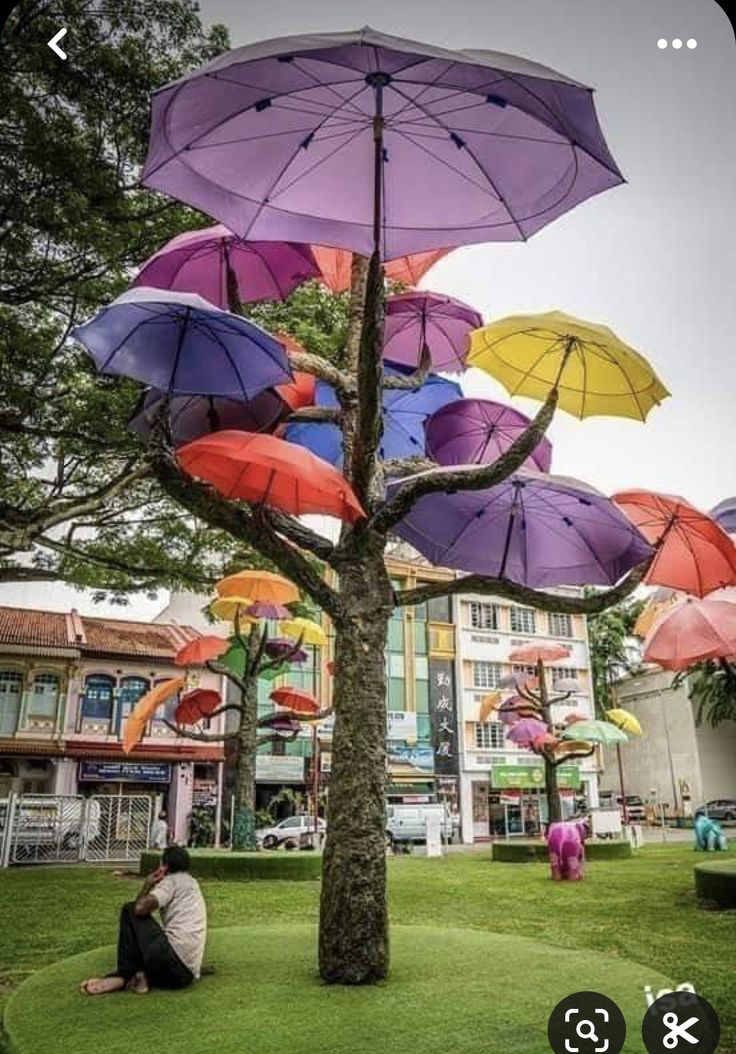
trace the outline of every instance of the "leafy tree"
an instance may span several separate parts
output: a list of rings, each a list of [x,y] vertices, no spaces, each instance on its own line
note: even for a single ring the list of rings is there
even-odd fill
[[[644,600],[635,600],[616,605],[599,614],[589,617],[588,622],[590,651],[595,707],[597,716],[603,716],[604,711],[615,706],[612,686],[618,672],[627,671],[630,666],[630,657],[626,647],[627,638],[631,637],[635,623],[645,604]]]
[[[714,728],[727,721],[736,721],[736,669],[733,664],[725,660],[700,663],[677,676],[672,684],[680,684],[684,679],[687,683],[689,697],[696,707],[696,721],[698,725],[709,724]]]

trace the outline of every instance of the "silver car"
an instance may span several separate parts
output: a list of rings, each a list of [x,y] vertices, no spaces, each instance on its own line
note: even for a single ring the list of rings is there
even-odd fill
[[[315,819],[305,814],[286,818],[273,826],[256,830],[257,844],[265,849],[275,849],[281,847],[288,849],[302,848],[311,843],[315,830]],[[326,831],[326,822],[320,817],[316,828],[322,839]]]

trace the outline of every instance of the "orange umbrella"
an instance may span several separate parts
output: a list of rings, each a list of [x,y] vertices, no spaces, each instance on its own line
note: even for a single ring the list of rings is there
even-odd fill
[[[680,670],[699,662],[712,659],[736,657],[736,605],[730,601],[688,598],[665,613],[655,624],[646,639],[644,649],[644,660],[670,670]]]
[[[201,665],[222,655],[231,646],[228,640],[215,636],[202,636],[190,642],[180,649],[174,658],[174,663],[180,666]]]
[[[315,379],[312,375],[299,371],[293,371],[293,381],[276,386],[275,390],[292,413],[302,407],[314,405],[315,395]]]
[[[340,293],[350,289],[351,279],[352,255],[351,251],[322,246],[312,246],[312,251],[321,272],[320,281],[333,292]],[[387,278],[413,287],[436,261],[448,253],[450,249],[438,249],[404,256],[384,263],[384,272]]]
[[[176,455],[180,465],[189,475],[209,482],[225,497],[269,506],[297,516],[308,513],[331,515],[350,523],[365,518],[365,513],[349,484],[336,469],[304,448],[270,435],[225,430],[199,438],[179,448]]]
[[[124,753],[130,753],[143,737],[147,724],[159,706],[180,691],[184,686],[187,680],[183,675],[160,683],[155,686],[138,700],[125,723],[123,739],[123,749]]]
[[[663,585],[702,597],[722,586],[736,584],[736,546],[722,528],[712,519],[679,497],[638,490],[633,490],[614,495],[613,500],[644,536],[657,550],[645,578],[648,584]]]
[[[300,689],[285,686],[274,690],[270,694],[270,698],[276,705],[286,708],[294,713],[311,716],[319,712],[319,704],[312,694]]]
[[[230,575],[220,580],[215,586],[220,597],[249,597],[254,602],[260,602],[286,605],[299,601],[299,590],[295,585],[281,575],[269,571],[248,569]]]
[[[569,658],[570,650],[565,646],[552,643],[541,644],[530,643],[516,648],[509,653],[509,660],[514,663],[521,663],[536,664],[540,662],[550,662],[564,658]]]
[[[500,692],[493,692],[483,698],[480,703],[478,722],[485,723],[488,719],[490,715],[501,703],[501,696]]]

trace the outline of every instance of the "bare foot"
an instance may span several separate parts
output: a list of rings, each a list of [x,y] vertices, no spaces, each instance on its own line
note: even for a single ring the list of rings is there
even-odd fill
[[[149,990],[149,987],[146,975],[142,972],[138,972],[131,979],[126,986],[127,990],[135,994],[142,995],[148,994]]]
[[[90,995],[98,995],[109,994],[123,989],[125,985],[125,981],[122,977],[112,976],[113,977],[95,978],[87,979],[81,983],[80,989],[83,994]]]

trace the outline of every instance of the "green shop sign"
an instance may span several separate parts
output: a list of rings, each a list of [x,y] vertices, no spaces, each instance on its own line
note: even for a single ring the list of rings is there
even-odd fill
[[[494,789],[524,789],[539,788],[544,789],[544,766],[533,764],[523,764],[521,765],[494,765],[491,770],[491,784]],[[557,768],[557,778],[558,786],[562,789],[579,789],[581,785],[580,772],[576,765],[562,765]]]

